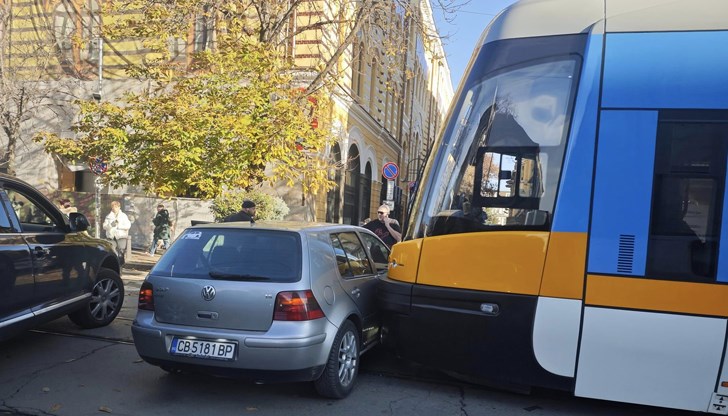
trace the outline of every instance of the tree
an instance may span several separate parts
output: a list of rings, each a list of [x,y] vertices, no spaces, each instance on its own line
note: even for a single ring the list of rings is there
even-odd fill
[[[75,160],[90,157],[100,157],[108,163],[108,170],[105,178],[112,186],[139,185],[148,191],[163,194],[186,195],[212,199],[227,189],[239,188],[250,189],[266,180],[273,181],[284,180],[293,185],[303,174],[309,180],[303,185],[313,193],[328,186],[327,165],[324,160],[302,149],[323,149],[328,139],[324,129],[311,128],[310,120],[327,105],[324,97],[319,97],[316,106],[295,87],[290,74],[276,52],[255,41],[220,36],[218,50],[197,53],[189,74],[180,72],[170,77],[168,71],[149,71],[145,74],[154,85],[139,93],[127,93],[119,103],[80,101],[80,119],[75,126],[77,136],[74,140],[61,138],[51,133],[43,133],[35,138],[43,143],[47,151]]]
[[[423,37],[426,44],[439,35],[430,23],[431,16],[424,16],[421,3],[427,0],[180,0],[173,2],[162,0],[107,0],[106,5],[109,13],[124,11],[126,18],[120,18],[106,30],[112,35],[147,39],[144,45],[161,55],[159,60],[139,66],[135,69],[138,74],[145,74],[169,56],[168,39],[187,39],[191,22],[195,22],[196,31],[201,28],[207,33],[200,33],[207,43],[214,44],[217,36],[226,33],[236,36],[248,36],[286,55],[291,55],[291,46],[299,36],[309,34],[313,39],[324,38],[311,52],[319,55],[315,68],[301,68],[291,61],[291,68],[299,70],[299,82],[304,82],[307,94],[323,88],[335,86],[345,72],[352,68],[340,59],[356,42],[373,38],[385,56],[384,63],[394,71],[401,71],[401,58],[407,47],[405,30],[411,26]],[[436,0],[435,5],[442,10],[446,20],[471,0]],[[312,70],[302,77],[304,69]]]
[[[250,189],[264,180],[301,183],[305,194],[314,194],[335,185],[328,178],[330,164],[323,155],[330,141],[326,124],[329,99],[339,91],[336,87],[342,73],[350,69],[342,57],[356,40],[378,31],[388,65],[401,72],[399,56],[406,44],[402,44],[405,17],[414,25],[421,21],[417,1],[403,0],[386,1],[334,0],[329,1],[287,0],[110,0],[104,2],[104,13],[115,18],[105,20],[103,32],[107,39],[142,39],[148,53],[142,61],[128,64],[127,74],[149,83],[142,92],[128,94],[118,103],[79,102],[80,113],[75,140],[63,139],[49,132],[35,137],[49,151],[72,159],[102,157],[110,166],[104,179],[113,185],[139,185],[152,192],[212,198],[231,188]],[[292,56],[291,48],[297,37],[316,33],[318,59],[313,66],[302,66]],[[169,41],[183,39],[190,53],[182,61],[172,54]],[[456,0],[439,0],[451,5]],[[266,177],[266,168],[272,169],[272,174]],[[434,36],[430,27],[424,33]],[[309,128],[316,121],[320,128]]]
[[[48,119],[68,119],[68,107],[73,98],[72,94],[82,76],[71,63],[64,62],[60,45],[64,42],[70,45],[71,39],[63,36],[67,33],[58,33],[50,13],[41,6],[33,7],[29,4],[13,5],[13,1],[5,1],[0,6],[0,125],[2,132],[0,143],[5,143],[0,149],[0,170],[12,175],[16,174],[16,154],[19,146],[25,144],[24,128],[29,120],[38,117]],[[65,15],[60,10],[55,17],[62,20]]]

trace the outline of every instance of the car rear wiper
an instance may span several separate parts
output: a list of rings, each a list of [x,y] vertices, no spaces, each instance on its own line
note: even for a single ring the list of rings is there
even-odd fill
[[[272,279],[265,276],[261,276],[249,274],[241,274],[220,272],[214,271],[210,271],[209,276],[214,279],[230,280],[251,281],[269,281]]]

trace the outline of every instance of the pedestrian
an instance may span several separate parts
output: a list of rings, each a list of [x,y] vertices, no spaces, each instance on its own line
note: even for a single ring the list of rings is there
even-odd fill
[[[229,222],[244,221],[253,223],[255,222],[254,218],[256,211],[256,205],[254,201],[248,200],[244,200],[240,211],[224,218],[222,222]]]
[[[153,238],[152,244],[148,253],[150,255],[154,255],[161,240],[162,246],[165,250],[168,249],[170,242],[171,230],[172,222],[168,211],[161,203],[157,205],[157,213],[152,221],[154,225]]]
[[[390,208],[386,205],[382,205],[378,208],[377,215],[377,219],[369,222],[363,226],[365,228],[373,232],[390,248],[396,243],[401,241],[401,230],[399,224],[393,219],[389,218]]]
[[[126,262],[124,257],[127,247],[129,229],[131,228],[131,223],[127,215],[121,211],[121,206],[119,201],[112,201],[110,205],[111,207],[111,211],[105,218],[103,225],[107,238],[113,242],[122,265]]]

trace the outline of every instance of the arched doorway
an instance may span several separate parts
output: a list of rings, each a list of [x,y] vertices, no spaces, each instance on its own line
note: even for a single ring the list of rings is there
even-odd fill
[[[358,225],[360,220],[360,197],[361,193],[360,166],[360,157],[358,149],[356,145],[352,145],[349,149],[345,175],[344,188],[343,221],[344,224]]]
[[[361,210],[361,217],[369,217],[371,214],[371,194],[372,174],[372,170],[371,163],[367,162],[365,169],[364,177],[361,178],[362,197]]]
[[[335,167],[337,167],[330,178],[334,180],[336,184],[335,187],[328,191],[327,195],[326,214],[326,222],[335,223],[339,223],[340,218],[341,198],[340,187],[342,176],[341,169],[338,168],[341,164],[341,152],[338,143],[336,143],[331,150],[331,159]]]

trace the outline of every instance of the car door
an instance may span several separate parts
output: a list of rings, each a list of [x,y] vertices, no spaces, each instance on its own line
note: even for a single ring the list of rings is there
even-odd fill
[[[363,331],[363,344],[367,345],[378,334],[374,304],[377,278],[366,251],[356,232],[352,231],[332,234],[331,239],[337,261],[342,286],[349,296],[357,306],[364,320]]]
[[[387,272],[388,266],[388,259],[390,251],[389,247],[375,236],[361,231],[360,235],[374,265],[375,271],[377,275],[381,275]]]
[[[30,250],[22,236],[19,229],[13,225],[17,221],[11,221],[14,215],[8,196],[4,190],[0,189],[0,333],[2,328],[24,317],[30,317],[34,291],[33,267]]]
[[[77,251],[86,249],[75,241],[76,233],[68,233],[62,214],[52,206],[33,189],[14,184],[7,184],[6,191],[20,224],[21,234],[29,246],[32,260],[35,285],[34,292],[35,304],[34,311],[76,296],[83,292],[88,273],[89,265],[79,260],[85,257]]]

